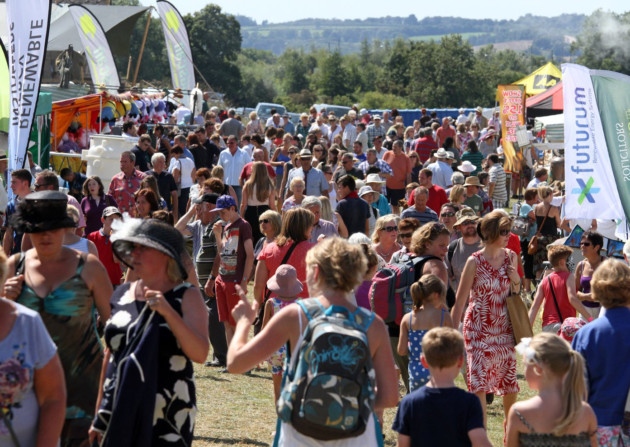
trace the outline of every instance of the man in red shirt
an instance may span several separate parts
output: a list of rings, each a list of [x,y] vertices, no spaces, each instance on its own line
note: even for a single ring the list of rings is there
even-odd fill
[[[110,236],[112,231],[112,224],[114,220],[123,218],[121,213],[117,207],[109,206],[104,209],[102,215],[101,220],[103,227],[99,230],[93,232],[88,235],[87,239],[93,242],[96,246],[98,251],[99,259],[106,269],[110,280],[115,288],[122,283],[122,270],[120,264],[113,254],[112,245],[110,240]]]
[[[399,201],[405,198],[405,186],[410,183],[412,166],[411,161],[403,151],[403,143],[400,139],[393,142],[392,151],[387,151],[383,157],[383,161],[389,164],[394,174],[386,179],[386,188],[388,201],[392,206],[393,214],[399,214],[400,210]]]
[[[456,132],[454,128],[450,124],[450,117],[445,117],[442,121],[442,126],[436,130],[436,142],[438,147],[442,147],[447,137],[451,137],[454,141],[456,137]]]
[[[429,191],[429,195],[427,203],[428,207],[434,210],[441,210],[442,205],[448,202],[448,197],[445,190],[441,187],[432,183],[432,170],[425,168],[420,171],[418,178],[420,185],[425,187]],[[415,190],[409,200],[409,206],[413,206],[414,202]]]

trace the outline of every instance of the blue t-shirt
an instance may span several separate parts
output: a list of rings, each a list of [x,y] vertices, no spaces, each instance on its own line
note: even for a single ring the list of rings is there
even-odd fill
[[[395,432],[411,437],[411,446],[444,446],[455,447],[472,445],[468,436],[468,432],[474,429],[483,428],[483,414],[479,399],[473,394],[456,387],[450,388],[433,388],[425,386],[405,396],[400,403],[392,427]]]
[[[520,208],[519,212],[519,216],[523,217],[527,217],[530,212],[533,211],[533,207],[527,203],[523,203]],[[531,223],[530,228],[529,234],[523,239],[530,240],[534,236],[537,230],[537,226],[535,222],[533,223],[529,222]]]

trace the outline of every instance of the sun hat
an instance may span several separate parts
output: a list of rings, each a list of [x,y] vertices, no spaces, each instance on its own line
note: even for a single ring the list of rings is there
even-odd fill
[[[454,153],[451,151],[446,151],[447,157],[449,159],[454,160],[455,158]]]
[[[228,195],[223,195],[218,198],[216,202],[216,206],[215,210],[229,209],[231,207],[237,207],[237,206],[236,202],[232,196]]]
[[[378,174],[374,173],[375,174],[368,174],[366,179],[365,182],[367,184],[373,183],[377,183],[381,185],[386,183],[385,181],[381,179],[381,178]]]
[[[102,217],[104,218],[108,217],[112,215],[118,215],[122,217],[122,214],[118,208],[113,206],[109,206],[104,209],[102,213]]]
[[[362,186],[359,190],[358,195],[360,196],[358,197],[363,197],[365,195],[374,193],[374,190],[369,186]]]
[[[306,149],[302,149],[299,153],[299,157],[302,158],[312,158],[312,154],[310,150]]]
[[[476,167],[468,160],[464,160],[461,165],[456,168],[461,172],[470,173],[476,170]]]
[[[480,187],[481,185],[478,176],[468,176],[465,181],[464,186],[475,186]]]
[[[368,113],[367,109],[363,108],[361,109],[360,109],[359,113],[360,115],[364,115]]]
[[[295,297],[303,291],[303,287],[297,276],[297,271],[292,265],[284,264],[278,267],[274,275],[266,283],[268,289],[279,298],[290,298]]]
[[[443,148],[441,148],[436,151],[435,156],[438,158],[447,158],[448,156],[447,151]]]
[[[207,203],[216,204],[220,196],[218,194],[214,193],[209,193],[196,197],[193,201],[194,204],[200,204],[205,202]]]
[[[480,106],[479,106],[475,108],[476,112],[483,113],[483,108]]]
[[[480,219],[477,215],[474,210],[468,207],[465,207],[460,210],[456,212],[456,223],[452,226],[460,226],[463,222],[471,220],[477,221]]]
[[[183,279],[185,280],[188,276],[181,259],[184,248],[184,242],[181,233],[172,226],[162,221],[155,219],[141,219],[125,217],[123,221],[114,225],[114,232],[111,237],[113,252],[119,260],[133,270],[133,266],[129,263],[129,256],[133,250],[133,243],[154,249],[166,255],[176,261]]]
[[[575,317],[569,317],[564,320],[562,324],[558,335],[566,341],[571,342],[579,329],[586,325],[585,321]]]
[[[381,116],[378,114],[374,114],[376,115],[373,115],[372,119],[375,120],[381,120]]]
[[[36,233],[63,228],[69,228],[77,226],[74,221],[68,214],[67,210],[68,196],[60,191],[41,191],[28,194],[23,201],[19,203],[16,213],[10,218],[10,226],[19,233]]]

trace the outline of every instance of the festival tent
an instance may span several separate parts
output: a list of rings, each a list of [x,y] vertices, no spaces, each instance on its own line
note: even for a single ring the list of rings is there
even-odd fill
[[[528,97],[540,94],[553,87],[561,81],[562,73],[552,62],[549,62],[524,78],[512,83],[518,85],[524,85],[526,94]]]
[[[563,95],[562,82],[558,82],[555,86],[535,96],[531,97],[526,100],[527,116],[530,117],[536,117],[554,115],[562,112],[564,107],[563,104]]]

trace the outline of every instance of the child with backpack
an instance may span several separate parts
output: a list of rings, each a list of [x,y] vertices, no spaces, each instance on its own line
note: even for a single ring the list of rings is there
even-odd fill
[[[288,341],[287,358],[280,398],[277,405],[278,421],[274,446],[319,446],[370,447],[383,445],[383,437],[375,416],[376,411],[397,405],[398,399],[398,388],[387,328],[380,317],[351,303],[353,290],[360,284],[367,269],[366,261],[360,246],[351,244],[339,237],[326,238],[308,251],[306,258],[308,289],[315,298],[299,300],[286,306],[276,314],[256,337],[249,339],[250,326],[257,314],[257,303],[250,304],[244,291],[240,290],[240,301],[235,307],[232,314],[236,322],[236,330],[228,351],[227,366],[230,373],[242,373],[264,360]]]
[[[458,447],[462,446],[491,447],[483,422],[483,414],[480,401],[477,396],[457,387],[454,382],[459,373],[464,360],[464,341],[462,335],[453,328],[440,327],[429,330],[423,337],[421,360],[423,364],[430,372],[431,379],[426,385],[404,397],[400,403],[392,427],[398,434],[398,447],[441,446]]]
[[[413,310],[404,316],[401,323],[401,327],[397,351],[402,356],[408,355],[409,361],[408,371],[410,393],[427,384],[430,377],[429,369],[421,362],[423,336],[431,329],[437,327],[454,327],[450,314],[444,305],[446,286],[440,278],[433,274],[425,274],[409,288],[413,302]]]
[[[271,298],[266,301],[264,308],[264,312],[261,330],[265,328],[272,317],[288,304],[292,303],[303,290],[301,282],[297,277],[297,271],[292,265],[283,264],[278,267],[275,274],[267,282],[267,287],[271,294]],[[280,396],[280,390],[284,363],[286,352],[286,345],[284,345],[269,357],[268,361],[271,366],[273,386],[274,388],[274,402],[277,402]]]

